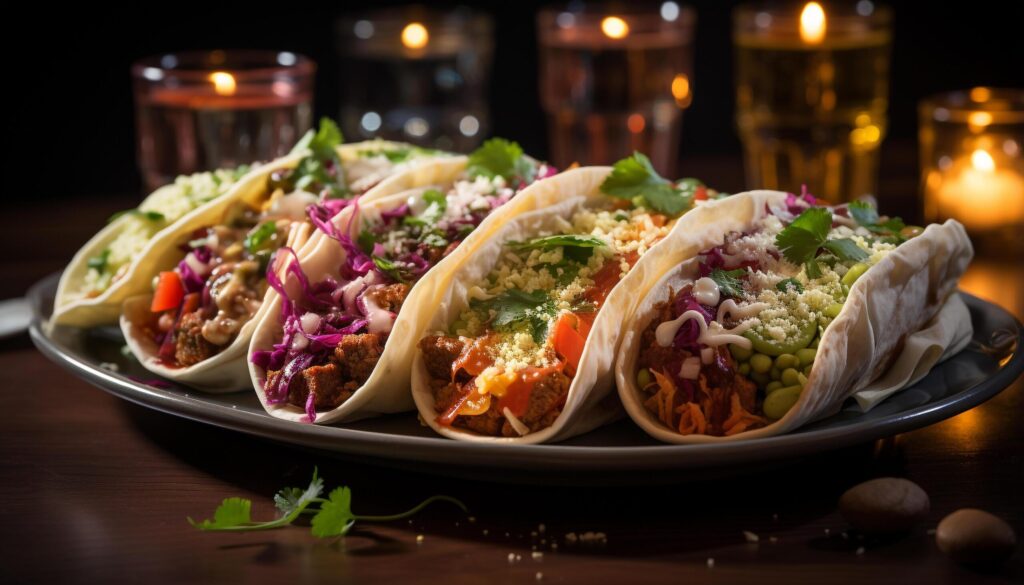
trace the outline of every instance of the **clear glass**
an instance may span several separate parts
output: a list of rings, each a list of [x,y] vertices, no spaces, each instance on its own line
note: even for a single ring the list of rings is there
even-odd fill
[[[375,12],[337,21],[341,74],[339,118],[347,139],[387,138],[447,150],[468,151],[476,147],[489,132],[487,93],[493,51],[492,22],[489,17],[463,8],[441,11],[421,6],[412,6]]]
[[[972,89],[939,94],[923,100],[919,107],[919,136],[925,218],[932,223],[952,218],[964,224],[977,248],[1004,258],[1024,259],[1024,98],[1024,90],[977,87]]]
[[[541,102],[547,115],[550,157],[555,166],[564,167],[575,162],[582,165],[609,164],[636,151],[646,153],[660,172],[674,176],[678,156],[683,112],[692,102],[693,64],[692,44],[696,17],[694,11],[673,1],[655,4],[643,3],[619,4],[572,4],[567,8],[542,10],[538,17],[540,81]]]
[[[311,125],[315,64],[307,58],[290,52],[217,50],[205,52],[184,52],[148,57],[133,64],[132,71],[136,110],[138,162],[148,191],[172,181],[178,175],[263,161],[285,154]]]
[[[886,134],[891,37],[891,13],[887,8],[874,6],[871,2],[857,2],[856,8],[824,7],[824,29],[812,18],[801,24],[807,4],[779,8],[744,4],[735,10],[733,34],[738,131],[744,148],[747,187],[798,192],[803,184],[815,195],[836,203],[876,194],[879,147]]]

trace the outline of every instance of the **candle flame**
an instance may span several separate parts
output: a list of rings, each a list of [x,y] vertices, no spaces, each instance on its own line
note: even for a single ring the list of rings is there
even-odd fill
[[[671,91],[676,103],[680,107],[686,107],[691,103],[690,82],[686,74],[681,73],[674,76],[671,86]]]
[[[416,50],[424,48],[429,43],[429,34],[427,28],[422,24],[418,22],[412,22],[405,26],[401,34],[401,40],[403,45],[410,49]]]
[[[237,87],[235,78],[232,74],[221,71],[210,73],[209,79],[214,85],[215,92],[219,95],[227,96],[234,95]]]
[[[971,155],[971,163],[974,168],[980,171],[987,172],[993,172],[995,169],[995,162],[991,155],[986,151],[982,149],[976,149]]]
[[[629,26],[623,19],[617,16],[610,16],[603,19],[601,23],[601,31],[608,37],[614,39],[621,39],[625,37],[629,34]]]
[[[809,44],[820,44],[824,38],[826,30],[826,15],[821,5],[817,2],[808,2],[803,9],[800,16],[800,34],[803,41]]]

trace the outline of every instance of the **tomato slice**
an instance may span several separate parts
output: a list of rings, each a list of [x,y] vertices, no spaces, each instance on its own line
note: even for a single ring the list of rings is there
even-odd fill
[[[617,284],[620,279],[620,269],[618,257],[610,260],[593,276],[594,284],[585,291],[584,296],[588,301],[593,303],[599,308],[603,303],[612,289]]]
[[[590,324],[572,313],[562,313],[555,325],[552,340],[553,349],[563,358],[566,364],[568,373],[572,375],[577,371],[586,342],[586,338],[590,328]]]
[[[157,286],[152,300],[151,307],[151,312],[161,312],[172,309],[178,308],[185,295],[185,290],[180,277],[175,271],[166,271],[160,273]]]

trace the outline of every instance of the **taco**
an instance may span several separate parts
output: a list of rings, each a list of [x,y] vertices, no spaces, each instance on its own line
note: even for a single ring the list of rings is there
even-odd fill
[[[197,209],[227,194],[251,171],[258,176],[275,175],[278,185],[290,191],[289,180],[308,191],[315,180],[329,186],[328,195],[334,198],[347,198],[364,193],[386,178],[420,163],[446,154],[405,144],[377,140],[340,146],[340,136],[331,122],[326,120],[317,134],[311,131],[294,147],[292,155],[266,165],[259,164],[178,177],[174,183],[159,189],[145,199],[137,208],[116,214],[104,228],[78,251],[65,270],[58,286],[51,324],[86,327],[116,322],[124,299],[145,290],[154,275],[147,251],[153,242],[167,239],[169,233],[177,231],[178,222]],[[318,150],[313,156],[302,156],[311,148]]]
[[[378,142],[354,144],[339,149],[340,134],[330,121],[325,121],[318,132],[301,141],[295,154],[258,168],[239,181],[229,194],[199,208],[157,237],[141,254],[135,288],[153,288],[124,300],[121,324],[128,346],[144,367],[157,374],[212,392],[242,389],[249,380],[244,354],[268,289],[266,276],[275,250],[286,246],[302,255],[315,228],[306,213],[315,207],[318,220],[325,221],[358,198],[372,201],[377,191],[387,192],[383,163],[367,164],[368,160],[383,159],[399,174],[435,155],[390,143]],[[358,172],[370,166],[369,172]]]
[[[631,417],[650,435],[665,442],[686,443],[762,437],[782,433],[838,411],[845,400],[884,374],[898,357],[908,338],[926,326],[945,305],[974,252],[962,226],[954,220],[922,229],[879,214],[872,206],[860,202],[832,207],[821,205],[811,196],[756,190],[702,208],[702,229],[671,234],[667,248],[671,253],[663,271],[651,273],[647,293],[625,320],[616,377],[621,399]]]
[[[406,186],[410,189],[350,207],[330,221],[318,221],[319,239],[306,259],[296,258],[285,250],[284,279],[270,278],[275,291],[266,315],[253,336],[250,353],[252,383],[267,411],[276,417],[307,422],[328,423],[411,409],[408,387],[409,368],[420,323],[431,315],[427,300],[434,295],[434,287],[503,221],[518,211],[519,190],[554,173],[554,169],[525,157],[517,144],[494,138],[468,157],[423,166],[395,181],[390,187]]]
[[[579,434],[609,420],[620,412],[612,390],[612,374],[622,306],[639,293],[636,286],[646,269],[642,258],[658,249],[662,240],[675,230],[684,229],[690,208],[718,195],[691,178],[673,183],[658,176],[645,156],[637,154],[610,167],[594,167],[571,170],[534,186],[521,195],[537,210],[518,216],[496,230],[435,293],[425,330],[432,333],[420,337],[412,372],[413,396],[422,420],[443,436],[459,439],[540,443]]]

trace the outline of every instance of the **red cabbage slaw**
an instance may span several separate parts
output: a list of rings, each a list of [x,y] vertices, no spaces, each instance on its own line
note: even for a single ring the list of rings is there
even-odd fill
[[[329,276],[315,284],[311,283],[294,251],[284,247],[276,253],[291,255],[283,276],[294,275],[301,291],[294,298],[289,295],[282,280],[274,271],[278,255],[268,266],[267,281],[282,297],[281,320],[283,336],[270,350],[255,350],[250,358],[253,364],[267,372],[281,371],[271,382],[263,382],[268,405],[288,402],[290,386],[295,377],[308,367],[328,362],[335,349],[345,336],[366,332],[388,334],[397,314],[368,305],[367,293],[397,282],[414,283],[442,258],[428,252],[429,244],[420,237],[404,238],[397,250],[387,250],[376,240],[368,250],[352,239],[352,224],[360,215],[358,198],[350,200],[330,200],[322,204],[309,206],[306,211],[313,225],[339,243],[347,255],[336,278]],[[436,220],[431,231],[443,233],[450,249],[455,247],[495,209],[506,203],[517,191],[511,191],[495,196],[482,195],[489,204],[472,210],[452,210]],[[404,203],[380,214],[381,221],[368,230],[370,234],[382,235],[402,227],[406,219],[414,216],[410,204]],[[315,396],[310,392],[303,407],[310,422],[316,421]],[[345,228],[339,230],[332,219],[348,206],[353,208]],[[383,270],[380,260],[385,257],[388,263],[398,267],[398,271]],[[549,176],[557,172],[546,165],[538,175]]]

